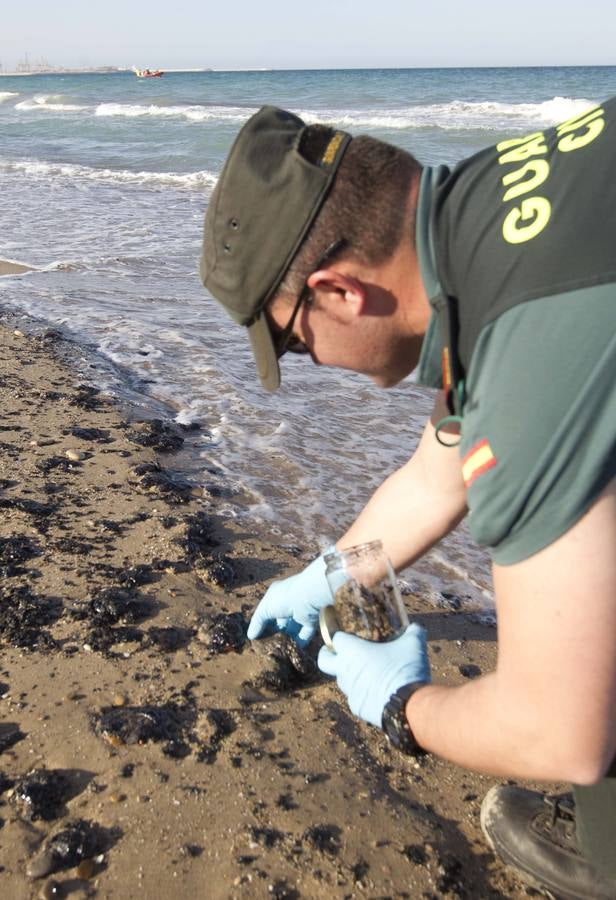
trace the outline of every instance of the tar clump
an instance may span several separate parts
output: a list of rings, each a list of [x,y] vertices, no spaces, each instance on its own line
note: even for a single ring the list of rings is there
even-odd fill
[[[126,745],[144,744],[150,742],[163,743],[163,751],[166,755],[176,758],[186,756],[190,751],[185,737],[195,721],[195,714],[192,706],[170,703],[160,706],[151,705],[118,707],[106,707],[93,717],[93,731],[114,747]]]
[[[70,429],[70,434],[82,440],[106,444],[112,442],[109,431],[97,428],[87,428],[75,426]]]
[[[74,619],[87,622],[90,627],[85,643],[92,650],[105,653],[117,642],[142,642],[144,633],[132,625],[153,614],[156,605],[149,599],[144,597],[136,590],[114,586],[95,591],[89,600],[70,611]]]
[[[0,723],[0,754],[9,749],[25,737],[25,735],[17,726],[6,723],[7,724]],[[0,793],[2,793],[3,776],[0,771]]]
[[[214,653],[241,652],[246,642],[247,623],[240,612],[228,614],[219,614],[213,617],[206,629],[205,638],[209,650]]]
[[[217,546],[218,542],[214,535],[214,525],[212,519],[204,512],[202,511],[186,518],[186,531],[183,537],[178,539],[178,542],[186,554],[192,556],[200,557],[208,554],[212,547]]]
[[[26,585],[12,588],[0,588],[0,639],[20,648],[43,650],[55,647],[56,643],[43,629],[57,620],[62,612],[62,602],[37,596]]]
[[[48,519],[56,512],[57,506],[51,503],[43,503],[19,496],[17,497],[4,497],[0,498],[0,509],[14,509],[23,512],[31,517],[33,526],[41,533],[45,533],[49,526]]]
[[[40,550],[38,544],[27,536],[18,534],[5,538],[0,538],[0,576],[7,577],[12,577],[19,574],[23,574],[24,570],[20,564],[39,554]]]
[[[156,578],[156,574],[151,566],[147,564],[136,564],[116,573],[117,582],[124,587],[130,589],[150,583]]]
[[[102,851],[108,843],[105,832],[98,824],[79,819],[70,822],[60,831],[47,840],[42,850],[29,864],[27,870],[28,877],[39,878],[58,871],[79,866],[83,861],[91,859]]]
[[[130,624],[140,621],[153,613],[153,602],[144,598],[137,592],[129,589],[114,587],[108,587],[95,592],[85,606],[73,611],[74,618],[88,619],[92,625],[107,626],[119,623]]]
[[[207,731],[207,740],[202,742],[201,746],[197,755],[198,761],[212,764],[215,760],[221,744],[223,740],[235,730],[236,726],[234,719],[226,710],[213,708],[207,711],[206,718],[206,730],[202,726],[201,731]]]
[[[264,687],[281,692],[291,690],[313,680],[318,672],[314,659],[304,650],[297,645],[294,640],[284,633],[280,633],[264,638],[253,644],[253,648],[259,657],[257,674],[253,681],[254,687]]]
[[[266,848],[270,848],[275,846],[285,838],[284,833],[275,828],[251,826],[249,831],[251,842],[258,845]]]
[[[331,855],[336,855],[340,849],[340,837],[341,831],[338,826],[327,824],[318,824],[307,828],[302,837],[306,841],[313,847],[319,851]]]
[[[139,643],[143,641],[143,632],[138,628],[134,626],[122,626],[112,627],[108,625],[99,625],[91,629],[86,636],[84,645],[91,650],[103,653],[107,653],[116,643]]]
[[[99,389],[83,384],[77,386],[76,392],[68,402],[72,405],[77,406],[83,409],[93,411],[99,411],[102,401],[99,395]]]
[[[194,567],[197,575],[202,581],[223,589],[228,590],[232,587],[237,577],[234,566],[229,558],[223,554],[215,554],[210,561],[203,558],[196,560]]]
[[[174,452],[181,448],[184,442],[184,438],[172,427],[159,419],[146,421],[135,424],[133,432],[129,434],[130,440],[139,445],[152,448],[157,452]]]
[[[170,503],[187,503],[193,488],[187,482],[174,479],[156,463],[144,463],[136,466],[132,469],[132,476],[130,482],[142,492],[149,495],[159,495]]]
[[[0,795],[10,788],[13,784],[13,782],[4,772],[0,771]]]
[[[42,820],[47,821],[53,820],[62,814],[64,803],[70,793],[70,785],[68,780],[62,772],[43,768],[34,770],[16,782],[12,797],[13,802],[17,808],[20,815],[30,821]]]

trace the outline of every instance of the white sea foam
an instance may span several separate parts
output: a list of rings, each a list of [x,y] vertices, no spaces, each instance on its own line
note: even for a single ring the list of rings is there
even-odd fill
[[[19,96],[19,92],[0,92],[0,103],[4,102],[9,99],[13,97]]]
[[[593,105],[592,100],[555,97],[550,100],[539,103],[510,104],[493,101],[475,102],[456,100],[443,104],[420,105],[392,110],[383,109],[343,110],[332,109],[327,111],[303,110],[298,113],[308,123],[320,122],[350,128],[389,129],[434,128],[446,130],[470,129],[523,128],[535,125],[543,127],[565,120]]]
[[[90,108],[86,105],[82,105],[63,102],[66,99],[61,95],[37,95],[33,97],[22,101],[15,105],[15,109],[24,111],[41,110],[52,112],[64,112],[83,111]]]
[[[219,121],[242,122],[248,119],[256,109],[249,109],[230,107],[206,107],[198,105],[180,105],[162,106],[154,104],[150,105],[111,103],[106,103],[97,105],[95,115],[101,117],[124,117],[131,118],[148,116],[159,117],[182,117],[192,121]]]
[[[435,128],[445,130],[473,129],[488,130],[514,128],[543,127],[563,121],[593,105],[593,101],[581,98],[555,97],[540,103],[506,103],[495,101],[471,101],[455,100],[445,103],[389,108],[338,109],[332,108],[323,110],[307,109],[297,111],[308,123],[320,122],[350,129],[401,130],[417,128]],[[38,95],[15,104],[18,110],[44,110],[51,112],[89,111],[97,117],[139,118],[143,117],[180,118],[194,122],[215,122],[244,123],[258,108],[227,106],[178,105],[102,103],[94,107],[69,103],[60,95]]]
[[[36,160],[25,160],[17,161],[0,159],[0,172],[19,172],[33,177],[79,179],[125,184],[161,184],[181,188],[198,189],[215,186],[217,175],[206,170],[190,173],[158,172],[136,172],[125,170],[99,169],[75,164],[52,163]]]

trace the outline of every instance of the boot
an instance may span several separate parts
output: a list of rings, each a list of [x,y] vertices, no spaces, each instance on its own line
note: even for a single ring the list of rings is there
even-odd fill
[[[575,812],[571,796],[548,797],[540,793],[512,786],[494,786],[485,797],[481,809],[481,825],[486,838],[497,855],[525,882],[548,893],[559,900],[616,900],[616,883],[602,875],[582,856],[576,841]]]

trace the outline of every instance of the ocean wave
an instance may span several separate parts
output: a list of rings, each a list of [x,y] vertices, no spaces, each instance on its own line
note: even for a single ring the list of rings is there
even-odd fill
[[[95,116],[108,117],[125,117],[129,118],[146,116],[163,117],[182,117],[192,121],[221,121],[242,122],[246,120],[256,111],[256,107],[251,109],[228,107],[205,107],[197,105],[184,106],[178,105],[169,106],[111,103],[105,103],[97,106],[95,112]]]
[[[42,110],[54,112],[62,112],[83,111],[90,108],[86,105],[82,105],[64,102],[67,98],[62,95],[37,95],[20,102],[15,105],[15,109],[25,111],[38,110]]]
[[[19,92],[0,92],[0,103],[4,102],[9,99],[13,97],[19,96]]]
[[[539,103],[508,104],[495,101],[478,102],[457,100],[442,104],[420,105],[392,110],[383,109],[365,110],[331,110],[325,111],[303,110],[298,113],[307,123],[319,122],[351,129],[393,129],[436,128],[444,130],[459,130],[463,129],[484,130],[515,128],[526,128],[533,125],[544,127],[563,121],[583,111],[594,104],[592,100],[558,97]]]
[[[590,99],[557,97],[537,103],[506,103],[495,101],[473,101],[455,100],[445,103],[392,107],[349,109],[301,109],[296,111],[308,123],[323,123],[352,130],[392,130],[437,129],[445,131],[460,130],[482,130],[489,131],[537,127],[542,128],[566,120],[594,104]],[[258,109],[254,107],[185,105],[131,104],[115,102],[101,103],[96,106],[86,106],[65,102],[71,99],[60,95],[40,95],[16,103],[17,110],[43,110],[50,112],[88,111],[96,117],[103,117],[184,119],[190,122],[204,122],[242,124]]]
[[[123,184],[159,184],[181,188],[198,189],[215,186],[218,175],[206,170],[192,173],[154,172],[100,169],[74,164],[51,163],[37,160],[26,160],[16,161],[0,159],[0,172],[18,172],[32,177],[82,179]]]

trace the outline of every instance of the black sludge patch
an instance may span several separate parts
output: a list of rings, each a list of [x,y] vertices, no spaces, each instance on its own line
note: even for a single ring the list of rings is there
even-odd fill
[[[0,723],[0,754],[9,749],[25,737],[25,735],[16,724],[6,722],[4,723]],[[2,791],[2,775],[0,772],[0,794]]]
[[[230,614],[219,614],[214,616],[207,630],[207,644],[210,651],[214,653],[241,652],[246,642],[247,623],[242,613],[232,613]]]
[[[0,639],[20,648],[43,650],[54,648],[58,645],[42,628],[58,620],[62,613],[62,601],[36,596],[26,585],[14,588],[0,588]]]
[[[142,492],[148,494],[160,494],[168,503],[187,503],[193,489],[188,482],[175,479],[155,463],[142,463],[132,468],[132,475],[129,483],[133,484]]]
[[[302,837],[313,847],[321,852],[336,856],[340,849],[340,837],[341,831],[338,826],[327,824],[319,824],[308,827]]]
[[[12,799],[21,816],[30,821],[42,820],[49,821],[54,819],[63,814],[63,805],[65,801],[71,794],[71,785],[65,774],[60,771],[41,768],[34,770],[16,782]]]
[[[7,538],[0,538],[0,577],[12,577],[15,575],[22,574],[24,571],[20,564],[28,560],[37,555],[41,552],[38,544],[26,535],[15,534]]]
[[[269,637],[263,638],[254,644],[253,648],[258,657],[256,677],[251,680],[255,687],[265,687],[280,692],[292,690],[313,681],[318,675],[318,671],[315,661],[304,649],[299,647],[292,638],[285,634],[279,633]]]
[[[156,452],[171,453],[180,449],[184,443],[184,439],[175,428],[159,419],[156,419],[135,424],[133,431],[128,434],[129,439],[138,445],[153,448]]]
[[[155,609],[154,603],[150,600],[141,596],[137,591],[116,587],[109,587],[96,591],[88,602],[72,611],[73,618],[89,620],[93,626],[107,626],[119,623],[130,624],[140,621],[153,613]]]
[[[106,829],[98,824],[81,819],[69,821],[64,828],[46,841],[41,851],[28,865],[27,873],[30,878],[40,878],[55,872],[75,867],[86,860],[90,860],[99,854],[108,850],[119,836],[117,830]]]
[[[167,755],[175,757],[186,756],[190,751],[186,737],[195,720],[195,713],[192,706],[169,703],[161,706],[152,705],[117,707],[104,707],[92,720],[94,732],[113,746],[144,744],[148,742],[164,743],[163,752]]]

